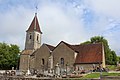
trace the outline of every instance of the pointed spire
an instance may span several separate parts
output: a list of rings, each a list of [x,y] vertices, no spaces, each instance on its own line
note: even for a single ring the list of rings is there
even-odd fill
[[[35,16],[32,22],[27,31],[27,32],[30,31],[30,32],[33,31],[37,31],[41,33],[42,34],[41,30],[40,29],[39,23],[37,17],[37,13],[35,13]]]

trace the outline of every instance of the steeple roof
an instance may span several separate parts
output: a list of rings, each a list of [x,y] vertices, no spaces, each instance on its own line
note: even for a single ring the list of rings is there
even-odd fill
[[[37,17],[37,13],[35,13],[35,17],[34,18],[27,31],[27,32],[30,31],[36,31],[41,33],[42,34],[39,24]]]

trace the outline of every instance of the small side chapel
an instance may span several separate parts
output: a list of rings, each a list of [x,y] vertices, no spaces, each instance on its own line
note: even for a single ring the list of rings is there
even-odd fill
[[[26,32],[26,34],[25,49],[21,52],[20,56],[20,60],[19,69],[22,71],[36,71],[41,72],[45,71],[52,72],[59,74],[64,74],[65,71],[68,72],[84,70],[94,70],[92,69],[98,66],[102,66],[100,67],[105,68],[105,60],[104,47],[102,43],[98,43],[83,45],[77,44],[79,45],[72,45],[67,43],[63,41],[60,42],[57,46],[53,46],[48,44],[43,43],[41,46],[41,43],[42,31],[41,31],[37,16],[37,14],[36,12],[34,18]]]

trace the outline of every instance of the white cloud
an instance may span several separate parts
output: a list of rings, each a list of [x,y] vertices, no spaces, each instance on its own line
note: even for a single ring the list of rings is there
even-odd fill
[[[77,17],[75,15],[71,15],[72,11],[70,14],[64,13],[66,12],[62,9],[61,8],[61,7],[54,5],[50,6],[52,5],[47,6],[49,5],[45,6],[44,6],[41,8],[40,9],[39,13],[41,13],[37,16],[40,16],[40,21],[42,26],[43,32],[43,42],[48,42],[46,43],[52,42],[50,43],[57,44],[60,40],[64,40],[72,43],[75,43],[75,41],[80,43],[80,42],[83,38],[85,36],[81,35],[78,34],[82,34],[85,33],[84,30],[83,23],[79,21]],[[79,40],[78,38],[79,36]],[[75,39],[76,38],[78,39]]]
[[[22,50],[24,45],[25,32],[29,25],[32,18],[30,17],[34,15],[30,14],[33,12],[28,9],[23,8],[25,7],[20,6],[16,8],[14,7],[12,7],[8,12],[4,13],[0,13],[1,30],[0,33],[1,35],[0,42],[6,42],[10,44],[18,44],[21,48]]]
[[[94,12],[98,18],[97,17],[97,22],[96,20],[94,25],[93,23],[94,30],[96,30],[92,32],[95,34],[100,34],[101,36],[101,34],[106,38],[108,39],[109,44],[111,48],[117,52],[117,54],[118,54],[120,55],[119,51],[120,52],[120,50],[119,50],[120,46],[116,44],[120,43],[119,42],[119,37],[118,39],[120,28],[117,28],[117,30],[115,26],[118,24],[119,24],[120,19],[120,9],[119,11],[120,4],[119,6],[120,1],[118,0],[88,0],[90,1],[86,0],[85,1],[85,5],[87,5],[87,7],[93,11],[94,11]],[[117,25],[119,26],[120,26],[120,25]]]
[[[105,14],[103,15],[110,16],[116,18],[120,18],[120,9],[119,11],[120,4],[119,6],[120,0],[88,0],[90,1],[86,0],[86,2],[89,6],[89,8],[90,6],[92,10],[93,9],[96,13],[101,14]]]
[[[41,29],[43,33],[42,38],[42,42],[44,43],[48,43],[54,45],[56,45],[60,42],[58,41],[64,40],[70,43],[72,43],[74,44],[89,40],[90,37],[98,35],[102,35],[106,37],[104,38],[107,38],[110,44],[110,47],[118,53],[120,50],[119,51],[120,46],[118,45],[117,45],[120,40],[118,36],[120,35],[120,30],[119,28],[115,29],[116,28],[115,25],[119,23],[120,18],[119,3],[120,1],[116,0],[90,0],[78,0],[75,2],[69,2],[69,0],[61,1],[56,1],[58,0],[53,1],[49,0],[44,0],[36,1],[39,3],[34,3],[34,1],[32,0],[30,0],[29,4],[21,0],[22,1],[15,1],[19,3],[14,3],[14,0],[13,3],[15,4],[7,6],[10,9],[5,10],[4,12],[0,12],[0,17],[1,27],[0,36],[1,34],[0,42],[2,42],[4,41],[8,43],[17,44],[22,48],[20,49],[24,49],[25,35],[26,34],[25,32],[28,28],[34,16],[35,9],[34,11],[33,8],[36,5],[34,4],[38,4],[38,18],[40,23]],[[4,0],[4,3],[9,3],[11,1],[7,0],[6,2]],[[90,22],[88,23],[90,24],[86,24],[86,21]],[[2,1],[0,1],[0,4],[2,4]],[[84,11],[86,10],[87,12]]]

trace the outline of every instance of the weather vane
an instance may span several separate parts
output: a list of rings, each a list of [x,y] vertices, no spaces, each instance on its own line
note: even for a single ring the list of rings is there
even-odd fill
[[[37,4],[35,8],[36,8],[36,14],[37,12],[37,8],[38,10]]]
[[[35,15],[37,15],[37,13],[38,5],[37,0],[36,0],[35,5],[35,10],[36,8]]]

